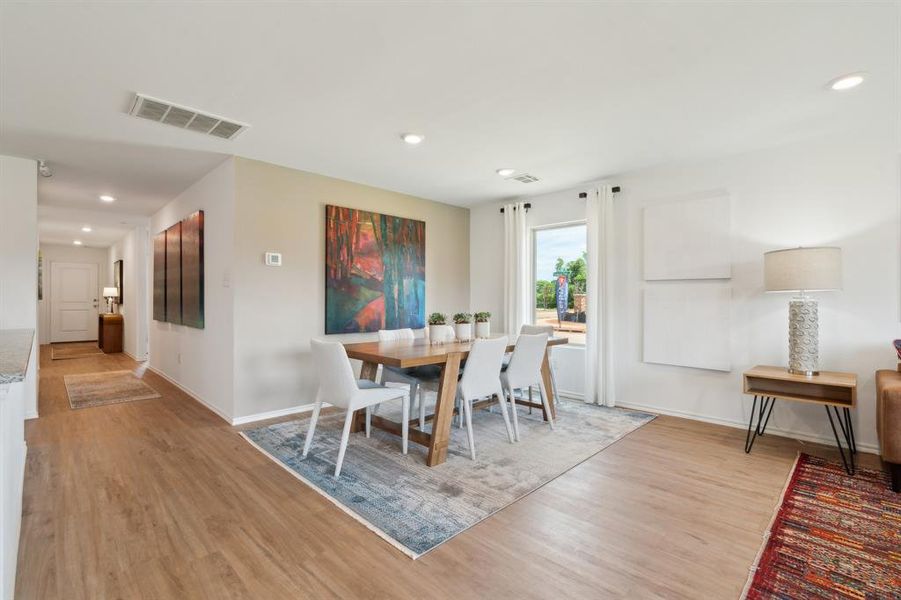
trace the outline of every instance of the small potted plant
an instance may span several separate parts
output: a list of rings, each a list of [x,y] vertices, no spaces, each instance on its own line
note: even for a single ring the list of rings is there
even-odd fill
[[[428,319],[429,329],[429,339],[432,344],[440,344],[453,341],[454,337],[454,333],[453,328],[447,325],[447,318],[445,314],[435,312],[430,315]]]
[[[456,338],[461,341],[467,341],[472,339],[472,322],[473,318],[472,314],[463,312],[454,314],[453,318],[455,325]]]
[[[490,335],[490,312],[484,311],[482,312],[477,312],[473,315],[475,322],[475,336],[478,338],[488,338]]]

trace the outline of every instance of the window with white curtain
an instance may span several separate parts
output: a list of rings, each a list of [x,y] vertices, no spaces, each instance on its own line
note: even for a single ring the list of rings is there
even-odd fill
[[[539,325],[553,325],[556,336],[567,337],[571,344],[584,344],[586,328],[585,319],[587,284],[586,254],[587,248],[587,230],[585,222],[576,222],[533,229],[533,272],[534,308],[531,323]],[[565,284],[565,290],[560,288]]]

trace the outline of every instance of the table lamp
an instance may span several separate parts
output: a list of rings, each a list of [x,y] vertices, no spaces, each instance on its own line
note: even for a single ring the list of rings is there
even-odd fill
[[[113,313],[113,301],[118,298],[118,289],[115,287],[104,287],[103,292],[103,297],[107,299],[109,313]]]
[[[818,303],[806,293],[841,289],[841,249],[837,247],[799,247],[772,251],[764,253],[764,268],[765,290],[769,292],[795,292],[799,294],[790,300],[789,311],[789,373],[810,376],[818,375],[819,366],[818,341]]]

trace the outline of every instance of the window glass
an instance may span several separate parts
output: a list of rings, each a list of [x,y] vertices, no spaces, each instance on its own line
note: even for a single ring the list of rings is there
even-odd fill
[[[587,271],[586,265],[587,231],[585,223],[534,230],[535,262],[534,266],[535,280],[535,309],[533,324],[553,325],[556,336],[567,337],[572,344],[585,344],[585,323]]]

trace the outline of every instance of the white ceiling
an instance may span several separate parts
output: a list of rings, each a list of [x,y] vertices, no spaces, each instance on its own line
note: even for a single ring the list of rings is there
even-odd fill
[[[120,212],[108,210],[89,210],[42,204],[38,208],[38,220],[40,243],[71,245],[75,239],[82,241],[84,247],[108,247],[125,236],[128,232],[138,226],[145,226],[149,224],[147,217],[124,214]],[[91,232],[82,232],[81,227],[91,227]]]
[[[553,191],[620,172],[672,161],[738,152],[880,123],[897,117],[899,78],[899,9],[897,3],[382,3],[99,3],[3,3],[0,20],[0,152],[48,159],[56,174],[40,182],[40,203],[47,206],[149,215],[228,155],[236,154],[465,206],[494,199]],[[252,127],[231,142],[138,119],[126,114],[135,91],[250,123]],[[826,92],[825,83],[837,75],[863,69],[871,74],[863,87],[844,93]],[[542,179],[529,185],[499,179],[494,169],[510,166]],[[405,130],[425,133],[426,141],[417,148],[398,141]],[[97,194],[117,195],[116,205],[100,207]]]

